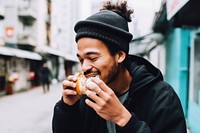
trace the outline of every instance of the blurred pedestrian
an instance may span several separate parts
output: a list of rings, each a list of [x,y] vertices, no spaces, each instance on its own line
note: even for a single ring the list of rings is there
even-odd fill
[[[132,38],[132,35],[129,31],[128,24],[131,20],[132,9],[129,9],[126,1],[122,2],[112,3],[108,1],[99,12],[90,16],[85,20],[76,23],[75,28],[78,51],[77,55],[81,64],[81,68],[86,78],[89,78],[86,83],[86,90],[85,95],[78,94],[76,91],[77,74],[68,76],[67,80],[63,80],[62,98],[55,106],[53,120],[53,132],[56,133],[186,133],[186,125],[182,107],[179,99],[173,88],[170,85],[163,81],[163,77],[159,69],[143,58],[128,54],[129,48],[129,44]]]
[[[50,85],[51,73],[48,67],[47,68],[47,63],[45,62],[40,70],[39,74],[41,83],[42,83],[43,91],[45,93],[49,91],[50,89]]]

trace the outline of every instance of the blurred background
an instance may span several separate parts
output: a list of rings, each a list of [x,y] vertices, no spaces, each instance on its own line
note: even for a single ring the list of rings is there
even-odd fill
[[[68,75],[80,71],[80,66],[76,54],[76,50],[75,33],[73,29],[75,23],[98,11],[105,0],[0,0],[0,97],[13,96],[18,94],[18,92],[30,91],[41,85],[39,78],[39,70],[44,62],[46,61],[53,75],[52,84],[54,85],[58,84],[65,79]],[[199,133],[200,129],[199,125],[200,121],[200,42],[200,0],[127,0],[130,7],[134,9],[133,19],[129,26],[129,30],[133,35],[133,39],[130,44],[130,54],[138,55],[147,59],[161,70],[166,81],[172,85],[180,98],[183,107],[189,130],[193,133]],[[0,115],[2,110],[1,103],[0,105]],[[0,128],[0,133],[8,133],[6,132],[1,132]]]

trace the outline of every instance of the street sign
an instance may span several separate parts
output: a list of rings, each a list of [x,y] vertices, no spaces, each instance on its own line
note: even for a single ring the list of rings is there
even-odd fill
[[[170,20],[183,6],[190,0],[166,0],[167,14],[167,19]]]
[[[12,27],[7,27],[6,30],[6,37],[10,38],[14,36],[14,28]]]

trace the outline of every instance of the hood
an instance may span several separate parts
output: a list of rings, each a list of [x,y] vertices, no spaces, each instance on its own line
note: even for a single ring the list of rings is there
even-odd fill
[[[127,59],[126,57],[125,65],[128,70],[131,74],[133,78],[132,81],[130,88],[130,93],[131,93],[148,88],[158,81],[163,80],[163,77],[160,70],[154,66],[148,61],[145,59],[138,56],[132,55],[128,55]],[[146,87],[147,86],[149,87]]]

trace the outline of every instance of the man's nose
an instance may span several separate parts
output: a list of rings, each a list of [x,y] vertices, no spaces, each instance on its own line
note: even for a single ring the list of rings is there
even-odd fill
[[[84,60],[81,67],[82,71],[85,72],[91,69],[92,67],[91,63],[88,62],[90,61]]]

